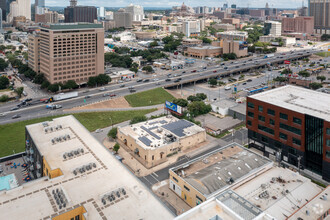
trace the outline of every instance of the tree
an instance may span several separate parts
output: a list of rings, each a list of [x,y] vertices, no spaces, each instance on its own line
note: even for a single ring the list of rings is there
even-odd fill
[[[212,40],[208,38],[204,37],[202,39],[203,43],[210,44],[212,43]]]
[[[207,95],[203,93],[198,93],[197,92],[196,97],[201,100],[205,100],[207,97]]]
[[[195,96],[191,95],[189,96],[188,96],[187,100],[191,102],[198,101],[202,101],[200,99]]]
[[[156,41],[154,41],[150,43],[149,46],[150,47],[154,47],[158,46],[158,42]]]
[[[130,124],[134,124],[148,120],[147,119],[147,117],[143,115],[144,116],[137,116],[131,119]]]
[[[210,78],[209,83],[212,87],[215,87],[217,84],[217,80],[215,79],[211,79]]]
[[[116,153],[117,154],[120,148],[120,145],[117,143],[116,143],[113,148],[113,149]]]
[[[68,80],[64,85],[65,88],[70,89],[75,89],[79,87],[75,81],[73,80]]]
[[[212,107],[210,105],[206,105],[203,101],[197,101],[190,103],[188,106],[188,111],[194,116],[203,115],[201,114],[206,114],[212,110]]]
[[[281,77],[279,76],[273,79],[275,80],[273,81],[278,82],[286,82],[288,79],[285,77]]]
[[[59,91],[59,84],[51,84],[48,86],[48,90],[54,93],[58,91]]]
[[[22,51],[24,47],[23,45],[20,45],[19,48],[20,51]]]
[[[8,87],[9,83],[9,79],[5,76],[1,76],[0,79],[0,89],[6,89]]]
[[[175,99],[174,98],[173,103],[178,105],[182,107],[187,107],[188,105],[188,101],[185,99]]]
[[[330,40],[330,35],[328,34],[323,34],[321,37],[322,42],[323,41],[327,41]]]
[[[41,89],[45,89],[49,87],[50,85],[50,83],[46,80],[44,81],[43,81],[41,85]]]
[[[325,79],[326,81],[326,77],[324,76],[317,76],[317,80],[320,80],[321,82],[322,83]]]
[[[111,78],[106,74],[101,74],[96,77],[96,81],[98,85],[105,85],[109,83],[110,81],[111,83]]]
[[[0,58],[0,71],[4,71],[8,66],[8,64],[4,59]]]
[[[20,98],[24,90],[24,87],[19,87],[15,89],[15,91]]]
[[[0,97],[0,102],[7,102],[9,100],[9,96],[7,95],[3,95],[1,96]]]
[[[37,84],[42,84],[44,82],[45,78],[43,74],[37,74],[34,79],[33,82]]]
[[[310,83],[309,86],[311,89],[316,90],[323,87],[321,83],[313,82],[314,83]]]
[[[110,137],[114,139],[116,139],[117,135],[117,127],[113,127],[108,133],[108,137]]]
[[[303,70],[299,72],[298,75],[304,77],[309,77],[310,75],[310,73],[308,71],[304,70]]]
[[[237,59],[237,55],[234,53],[225,53],[224,55],[223,53],[223,58],[226,59],[234,60]]]
[[[89,87],[93,87],[97,85],[97,81],[96,77],[89,77],[87,84]]]
[[[154,70],[153,69],[152,67],[148,65],[148,66],[143,67],[142,70],[148,72],[146,73],[150,73]]]
[[[289,69],[285,69],[280,73],[283,74],[291,74],[292,72],[293,71]]]

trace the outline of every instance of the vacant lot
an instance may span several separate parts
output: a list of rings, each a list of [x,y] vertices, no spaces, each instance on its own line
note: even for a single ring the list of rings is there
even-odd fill
[[[25,150],[24,144],[25,142],[25,126],[31,124],[52,120],[54,118],[61,117],[65,115],[60,115],[58,116],[53,116],[35,119],[28,120],[4,125],[0,125],[0,157],[11,155],[11,154],[21,152]],[[148,110],[126,111],[97,112],[79,113],[73,114],[89,131],[93,131],[99,128],[103,128],[111,125],[111,123],[114,124],[129,120],[136,116],[140,116],[154,111],[157,109],[146,109]]]
[[[129,104],[133,107],[149,106],[154,105],[165,103],[166,100],[171,101],[175,98],[174,97],[162,88],[157,88],[155,89],[154,89],[129,95],[125,96],[125,98]]]
[[[328,51],[324,52],[322,52],[316,53],[316,55],[324,57],[329,57],[330,56],[330,52]]]

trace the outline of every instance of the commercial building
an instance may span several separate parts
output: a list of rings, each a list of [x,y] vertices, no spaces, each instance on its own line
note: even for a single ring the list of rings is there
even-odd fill
[[[14,189],[3,192],[0,198],[0,219],[52,219],[56,220],[63,219],[136,219],[154,219],[156,215],[158,219],[172,219],[173,215],[149,190],[102,145],[72,116],[66,116],[53,120],[26,126],[26,158],[28,165],[27,169],[31,171],[30,175],[37,174],[36,179]]]
[[[2,12],[1,17],[2,15],[2,21],[6,21],[7,15],[6,17],[7,13],[7,0],[0,0],[0,7]]]
[[[222,48],[217,46],[200,46],[196,47],[188,47],[186,52],[185,53],[186,55],[191,57],[200,58],[202,59],[206,57],[214,57],[218,56],[222,54]]]
[[[274,159],[276,158],[280,160],[285,164],[292,165],[302,169],[306,169],[320,175],[324,180],[329,181],[330,177],[330,94],[322,93],[299,87],[288,85],[247,97],[247,113],[246,122],[250,146],[257,148],[262,151],[264,155]]]
[[[94,23],[95,20],[97,20],[97,8],[93,6],[69,6],[64,9],[65,23],[69,23],[82,22]]]
[[[309,16],[315,17],[314,18],[314,22],[315,32],[319,34],[330,34],[330,2],[326,0],[310,0],[308,8],[309,8]]]
[[[46,8],[45,7],[45,0],[35,0],[35,15],[45,14],[44,13]]]
[[[295,44],[296,44],[296,38],[292,37],[272,36],[274,35],[263,35],[265,36],[260,36],[259,39],[260,42],[268,42],[272,43],[272,45],[278,46],[279,43],[275,41],[276,39],[281,38],[283,43],[283,46],[288,47],[286,46],[291,46]]]
[[[125,9],[125,11],[131,14],[132,16],[132,20],[135,21],[142,21],[144,18],[144,10],[142,6],[138,5],[135,5],[132,4],[128,5]]]
[[[214,16],[220,19],[222,19],[227,17],[227,13],[224,11],[215,11],[213,14]]]
[[[289,18],[285,18],[287,17],[282,18],[282,33],[298,33],[313,34],[314,32],[314,17],[304,17],[300,16],[302,17]]]
[[[149,40],[153,39],[157,37],[157,35],[155,31],[137,31],[139,32],[134,32],[136,39],[141,40]]]
[[[35,14],[35,22],[38,23],[58,23],[58,13],[55,11],[48,11],[42,14]]]
[[[16,16],[18,17],[14,17],[12,21],[14,27],[18,27],[18,24],[21,23],[25,23],[26,21],[26,17],[24,16]]]
[[[252,17],[258,18],[262,18],[265,17],[265,10],[261,9],[249,9],[249,15]]]
[[[217,30],[222,29],[224,31],[233,31],[235,30],[235,26],[231,24],[215,24],[211,26]]]
[[[231,40],[224,39],[223,42],[223,53],[235,53],[237,57],[243,57],[248,55],[248,51],[247,42],[243,41]]]
[[[190,20],[186,21],[183,21],[182,24],[182,31],[185,35],[187,37],[195,36],[199,36],[200,32],[200,20]]]
[[[8,15],[7,16],[7,22],[12,23],[14,18],[15,17],[24,16],[27,20],[31,20],[31,0],[16,0],[10,3],[10,11]]]
[[[235,143],[234,143],[214,151],[176,167],[170,169],[169,172],[170,177],[169,180],[169,187],[190,206],[194,207],[218,195],[228,189],[240,185],[244,182],[249,180],[253,176],[260,174],[271,167],[273,163],[269,160]]]
[[[201,45],[203,41],[199,39],[191,38],[184,38],[182,41],[182,45],[185,46],[196,46]]]
[[[28,65],[31,69],[37,73],[41,72],[40,71],[40,56],[39,52],[40,44],[40,36],[36,34],[37,35],[29,35],[28,40]]]
[[[150,168],[166,161],[167,161],[167,156],[187,149],[205,141],[206,139],[206,133],[204,129],[188,121],[182,119],[178,119],[170,115],[167,116],[123,127],[118,128],[118,139],[134,154],[135,158],[141,162],[145,167]]]
[[[114,12],[114,15],[113,15],[115,23],[115,27],[121,27],[128,28],[132,28],[132,14],[128,12],[124,11],[126,10],[121,8],[116,12]]]
[[[228,31],[224,32],[219,32],[215,35],[221,39],[234,40],[242,41],[246,41],[246,40],[248,37],[248,33],[244,31]]]
[[[225,18],[220,21],[225,24],[229,24],[233,25],[237,28],[238,28],[240,23],[240,19],[236,18]]]
[[[282,30],[281,32],[282,26],[283,25],[279,22],[273,21],[266,21],[264,24],[264,34],[267,35],[277,36],[281,36]]]
[[[39,70],[51,84],[56,83],[64,83],[69,80],[73,80],[80,84],[86,83],[89,77],[96,76],[104,73],[104,30],[101,24],[90,24],[82,23],[64,24],[48,24],[42,26],[38,35],[31,36],[31,41],[37,41],[32,38],[39,38],[40,40],[38,51],[40,58],[40,66],[33,71]],[[32,53],[36,50],[31,49]],[[34,49],[35,45],[30,47]],[[34,55],[35,58],[38,55]]]

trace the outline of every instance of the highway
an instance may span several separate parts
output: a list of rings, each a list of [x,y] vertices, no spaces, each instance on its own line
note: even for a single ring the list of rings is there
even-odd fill
[[[103,94],[108,93],[115,93],[116,97],[130,94],[128,87],[132,86],[139,92],[159,87],[164,87],[166,88],[178,86],[196,81],[202,81],[213,77],[224,76],[250,70],[257,68],[261,68],[270,63],[280,63],[286,60],[291,60],[309,56],[313,53],[319,52],[319,50],[308,50],[291,52],[285,54],[276,53],[275,56],[268,58],[260,57],[248,58],[225,62],[225,65],[216,65],[207,67],[207,69],[202,69],[195,67],[191,67],[181,70],[169,71],[172,75],[171,81],[164,81],[168,78],[166,75],[150,78],[150,82],[136,82],[136,80],[117,84],[110,84],[104,87],[106,91],[101,91],[97,88],[87,89],[79,91],[79,96],[71,99],[55,102],[55,103],[63,106],[63,109],[51,110],[45,108],[46,104],[42,103],[24,107],[14,111],[10,111],[10,109],[16,106],[20,102],[13,102],[0,106],[0,112],[5,115],[0,117],[0,124],[12,123],[12,122],[47,116],[59,114],[65,114],[67,109],[104,100],[112,98],[108,96],[104,97]],[[12,119],[12,116],[17,114],[21,116],[19,119]],[[179,78],[183,78],[178,82],[173,82]],[[126,86],[121,88],[122,83]],[[85,98],[85,96],[90,96],[90,98]],[[182,74],[184,70],[187,73]],[[156,84],[155,78],[158,79]],[[196,72],[192,72],[192,70],[196,70]],[[178,73],[178,76],[173,76]]]

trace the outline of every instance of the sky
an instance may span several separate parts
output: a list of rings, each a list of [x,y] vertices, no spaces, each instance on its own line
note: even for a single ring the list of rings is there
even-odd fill
[[[249,1],[243,0],[233,0],[229,1],[223,0],[209,0],[205,1],[201,0],[187,0],[183,2],[189,6],[193,7],[198,6],[205,6],[222,7],[226,2],[230,5],[235,4],[239,7],[264,7],[268,1],[269,7],[284,8],[294,8],[301,7],[302,3],[302,0],[247,0]],[[78,5],[82,5],[111,7],[123,7],[131,3],[141,5],[145,7],[170,7],[174,6],[181,5],[183,1],[165,0],[157,0],[159,1],[151,0],[78,0]],[[47,6],[58,6],[65,7],[69,5],[69,0],[45,0]],[[307,4],[307,0],[305,0],[305,7]]]

